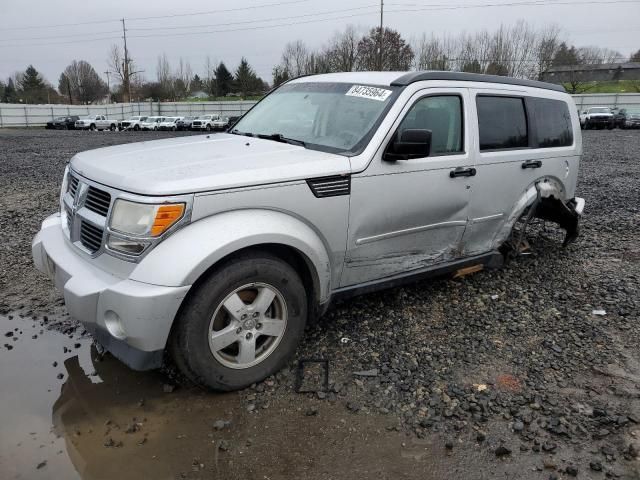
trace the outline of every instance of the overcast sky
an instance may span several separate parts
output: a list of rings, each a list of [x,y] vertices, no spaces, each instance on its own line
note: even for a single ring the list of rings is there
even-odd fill
[[[114,0],[100,1],[42,0],[22,1],[0,0],[0,80],[32,63],[56,88],[60,73],[70,61],[83,59],[89,62],[100,72],[107,71],[107,54],[111,43],[122,43],[120,18],[127,18],[129,52],[147,79],[155,79],[156,57],[165,51],[174,68],[181,56],[190,63],[194,72],[203,75],[206,56],[210,56],[212,62],[224,61],[232,71],[244,55],[260,76],[270,82],[272,67],[278,61],[284,45],[289,41],[301,39],[311,47],[319,47],[335,32],[350,24],[366,29],[379,23],[379,1],[346,0],[191,0],[187,2],[172,0],[150,0],[146,1]],[[640,1],[600,4],[575,0],[539,0],[540,6],[504,6],[529,0],[385,0],[385,25],[399,30],[407,40],[416,39],[424,32],[442,35],[496,28],[501,22],[508,25],[523,19],[538,27],[554,23],[560,26],[566,39],[578,46],[596,45],[618,50],[626,56],[640,48]],[[504,4],[496,7],[450,9],[452,5],[488,5]],[[172,18],[147,18],[168,15]],[[205,31],[209,33],[186,34]]]

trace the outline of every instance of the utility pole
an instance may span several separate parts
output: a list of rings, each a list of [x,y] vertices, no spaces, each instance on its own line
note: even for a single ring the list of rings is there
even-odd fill
[[[379,41],[379,45],[378,70],[382,71],[383,67],[383,55],[382,51],[383,47],[383,20],[384,4],[384,0],[381,0],[380,7],[380,20]]]
[[[127,95],[128,104],[131,102],[130,78],[129,73],[129,62],[127,45],[125,20],[126,19],[122,18],[123,37],[124,43],[124,56],[123,71],[124,89]]]

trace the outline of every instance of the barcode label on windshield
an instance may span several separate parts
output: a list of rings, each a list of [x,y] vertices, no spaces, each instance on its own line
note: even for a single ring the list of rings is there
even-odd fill
[[[355,85],[350,88],[346,94],[347,96],[351,96],[370,99],[380,101],[385,101],[393,91],[385,89],[375,87]]]

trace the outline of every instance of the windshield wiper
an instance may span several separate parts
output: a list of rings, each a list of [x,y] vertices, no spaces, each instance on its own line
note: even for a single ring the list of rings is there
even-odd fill
[[[306,145],[304,141],[295,139],[288,138],[279,133],[275,133],[271,134],[260,134],[256,135],[258,138],[277,141],[280,142],[305,147]]]
[[[227,133],[238,135],[246,136],[250,137],[254,137],[254,134],[249,132],[243,132],[239,131],[236,129],[233,130]]]

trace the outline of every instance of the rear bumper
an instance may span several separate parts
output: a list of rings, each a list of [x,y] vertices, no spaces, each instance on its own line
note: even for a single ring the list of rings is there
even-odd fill
[[[62,292],[69,315],[83,324],[107,350],[133,369],[143,370],[160,367],[162,356],[173,321],[180,306],[190,287],[169,287],[153,285],[119,277],[98,268],[90,258],[84,256],[69,243],[63,233],[60,216],[56,214],[46,219],[32,243],[32,254],[36,267],[54,281],[56,288]]]

